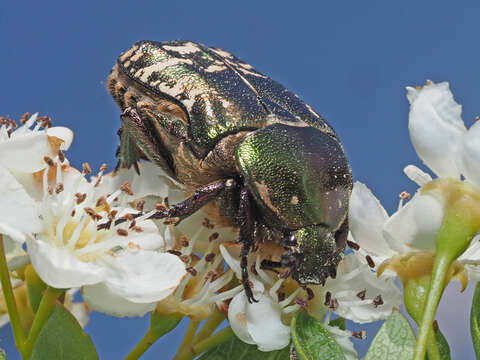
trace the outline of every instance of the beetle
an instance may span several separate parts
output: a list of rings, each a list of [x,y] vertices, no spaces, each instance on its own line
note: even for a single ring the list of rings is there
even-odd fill
[[[238,242],[242,244],[241,255],[242,282],[249,302],[255,301],[248,277],[248,255],[258,241],[276,241],[286,249],[279,261],[263,259],[261,266],[267,269],[284,268],[300,284],[324,284],[328,276],[335,277],[337,266],[343,255],[348,231],[347,215],[352,183],[351,171],[342,146],[335,131],[314,109],[284,87],[226,51],[189,41],[140,41],[120,55],[108,78],[107,88],[123,112],[121,116],[120,143],[117,153],[119,167],[138,167],[137,163],[144,158],[163,168],[173,178],[185,185],[187,199],[158,214],[157,218],[185,218],[203,207],[221,224],[239,229]]]

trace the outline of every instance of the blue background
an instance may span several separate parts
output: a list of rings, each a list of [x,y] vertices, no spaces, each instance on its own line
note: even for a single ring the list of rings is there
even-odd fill
[[[456,100],[464,106],[464,119],[469,126],[480,112],[479,95],[480,59],[479,32],[480,5],[469,2],[407,1],[342,1],[320,2],[204,1],[188,2],[160,1],[5,1],[0,3],[0,114],[17,119],[27,111],[50,115],[56,124],[70,127],[75,133],[75,141],[67,155],[76,167],[86,160],[96,169],[105,161],[113,168],[119,122],[119,111],[105,90],[105,80],[118,55],[139,39],[163,40],[188,39],[226,49],[283,84],[308,102],[336,128],[344,145],[356,179],[366,183],[382,201],[390,213],[397,207],[399,193],[404,190],[412,192],[416,189],[401,171],[406,164],[420,164],[410,142],[407,128],[408,104],[405,97],[405,85],[423,85],[425,80],[450,81]],[[140,338],[147,326],[148,319],[119,319],[92,312],[87,331],[92,337],[102,359],[120,359]],[[457,284],[451,284],[440,306],[440,324],[451,344],[453,359],[474,359],[467,323],[473,283],[464,294],[459,294]],[[171,359],[181,340],[185,323],[179,329],[152,347],[144,359]],[[9,327],[0,329],[0,347],[6,349],[9,359],[17,359]],[[369,341],[356,341],[363,355]],[[370,339],[374,333],[371,326],[361,326],[356,329],[367,328]]]

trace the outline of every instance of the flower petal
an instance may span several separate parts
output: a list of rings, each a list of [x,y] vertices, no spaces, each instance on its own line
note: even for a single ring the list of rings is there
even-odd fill
[[[325,288],[331,292],[331,298],[338,300],[338,306],[333,312],[347,319],[360,323],[365,323],[387,318],[391,313],[392,309],[400,306],[402,297],[400,290],[394,283],[394,278],[377,277],[377,274],[359,260],[356,253],[352,253],[345,256],[339,265],[336,279],[328,279]],[[375,300],[379,295],[382,300],[382,304],[375,305]],[[363,296],[359,296],[362,292],[364,292]]]
[[[338,327],[334,326],[330,326],[327,324],[322,325],[329,331],[332,336],[340,346],[344,355],[346,360],[358,360],[358,354],[355,349],[352,341],[351,340],[351,332],[349,331],[342,330]]]
[[[244,291],[243,291],[238,294],[234,296],[228,307],[228,319],[233,331],[238,338],[242,341],[248,344],[255,344],[251,336],[248,331],[247,327],[246,316],[246,309],[248,305],[248,301]]]
[[[57,248],[39,239],[35,239],[27,238],[27,248],[33,266],[42,280],[49,285],[56,288],[65,288],[80,287],[86,285],[98,283],[104,279],[105,275],[105,269],[98,265],[92,262],[82,262],[69,250],[65,247]]]
[[[124,298],[130,301],[140,303],[147,303],[160,301],[170,295],[176,288],[186,274],[185,265],[177,256],[169,253],[163,253],[152,251],[138,250],[136,251],[130,251],[114,256],[108,256],[104,257],[99,261],[108,267],[108,274],[105,283],[111,293]]]
[[[39,231],[41,227],[41,223],[39,217],[38,207],[32,198],[27,193],[23,187],[8,170],[0,166],[0,233],[4,233],[10,235],[14,240],[22,242],[25,240],[23,233],[27,233]]]
[[[459,152],[459,156],[460,166],[462,173],[468,181],[473,183],[479,187],[480,185],[480,121],[476,121],[472,126],[463,136],[462,139]]]
[[[456,103],[446,81],[438,84],[429,83],[419,90],[412,88],[407,88],[407,97],[410,103],[409,128],[411,140],[416,151],[420,159],[439,177],[450,177],[459,179],[460,173],[457,163],[457,152],[461,140],[461,136],[467,131],[461,117],[462,106]]]
[[[394,214],[390,218],[385,225],[384,230],[384,235],[390,246],[395,248],[400,253],[408,252],[412,248],[422,250],[434,250],[436,247],[436,239],[443,217],[443,205],[434,197],[427,194],[426,195],[416,194],[409,202]]]
[[[283,324],[281,320],[281,307],[268,296],[264,294],[259,294],[257,299],[258,303],[247,304],[246,317],[247,329],[253,340],[258,346],[259,350],[264,351],[270,351],[282,349],[290,343],[290,327]]]
[[[26,133],[25,135],[16,137],[0,143],[0,166],[16,171],[33,173],[46,167],[45,161],[43,160],[45,156],[53,157],[57,155],[52,153],[48,141],[47,136],[45,132],[37,132],[33,133]]]
[[[376,256],[387,258],[395,254],[384,239],[382,233],[383,225],[388,219],[388,215],[378,200],[366,186],[359,182],[355,182],[350,200],[349,215],[349,226],[355,242],[359,244],[361,248]]]
[[[64,127],[58,126],[56,127],[49,128],[45,131],[49,137],[55,137],[62,140],[62,144],[60,146],[60,150],[68,150],[71,145],[72,144],[74,135],[71,129]]]
[[[83,298],[90,309],[120,317],[125,317],[123,316],[131,317],[142,316],[155,309],[156,302],[146,303],[139,303],[130,301],[114,292],[104,283],[100,283],[98,284],[85,286],[83,289]]]

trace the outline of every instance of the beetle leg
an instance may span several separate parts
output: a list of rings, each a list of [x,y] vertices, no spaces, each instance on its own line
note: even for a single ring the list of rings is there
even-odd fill
[[[252,213],[249,193],[247,189],[243,188],[240,195],[239,216],[240,230],[238,242],[242,243],[242,247],[240,255],[241,257],[241,261],[242,283],[249,303],[258,302],[254,297],[248,277],[248,259],[247,257],[251,247],[254,242],[254,226]]]
[[[209,202],[216,199],[223,191],[232,189],[235,185],[234,179],[228,179],[226,180],[222,180],[207,185],[195,191],[193,195],[181,202],[163,211],[160,211],[150,217],[151,219],[174,218],[179,218],[177,224],[183,219],[193,214]]]

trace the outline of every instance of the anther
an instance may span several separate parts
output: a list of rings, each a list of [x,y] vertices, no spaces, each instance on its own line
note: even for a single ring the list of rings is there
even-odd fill
[[[250,266],[250,270],[254,275],[258,275],[258,273],[255,267],[255,264],[253,264]]]
[[[355,242],[347,240],[347,243],[350,248],[356,251],[358,251],[360,248],[360,246]]]
[[[89,164],[89,163],[86,162],[82,164],[82,169],[83,174],[90,174],[91,172],[91,168]]]
[[[181,238],[180,239],[180,240],[182,247],[187,247],[189,246],[189,242],[187,238],[183,237]]]
[[[329,291],[327,291],[325,295],[325,300],[324,305],[328,306],[330,304],[331,298],[331,292]]]
[[[196,276],[197,274],[197,270],[192,267],[188,267],[187,269],[186,267],[186,271],[189,272],[192,276]]]
[[[122,228],[118,229],[117,230],[117,234],[120,236],[128,236],[128,231],[124,229],[120,229]]]
[[[190,256],[186,255],[182,255],[179,257],[181,261],[182,261],[186,264],[189,264],[190,262]]]
[[[143,232],[143,229],[142,228],[138,226],[135,226],[130,229],[136,232]]]
[[[169,196],[165,197],[164,202],[167,207],[169,207],[169,201],[168,197]]]
[[[291,273],[291,270],[287,270],[279,273],[279,278],[281,279],[285,279],[289,277]]]
[[[116,210],[111,210],[109,214],[108,213],[108,218],[111,220],[115,219],[115,218],[118,213],[118,211]]]
[[[133,215],[130,213],[125,213],[127,214],[123,215],[123,218],[127,220],[128,221],[133,221],[134,219]]]
[[[375,266],[375,264],[372,258],[368,255],[365,256],[367,257],[365,257],[369,267],[372,268],[376,267]]]
[[[126,182],[120,186],[120,190],[131,196],[134,195],[133,191],[130,184],[127,182]]]
[[[180,222],[180,218],[178,217],[174,217],[172,218],[168,218],[164,220],[163,224],[168,225],[173,225],[171,224],[175,225]]]
[[[279,302],[283,301],[286,297],[286,294],[283,292],[278,292],[277,297],[278,295],[278,302]]]
[[[362,330],[357,332],[352,332],[352,337],[356,338],[357,339],[364,340],[368,337],[367,336],[366,330]]]
[[[362,290],[355,295],[359,298],[359,299],[364,300],[366,295],[366,289],[364,289]]]
[[[44,160],[46,164],[50,167],[54,167],[55,165],[54,161],[49,157],[48,156],[44,156],[43,160]]]
[[[58,152],[58,156],[60,163],[63,163],[65,160],[65,156],[62,150],[59,150]]]
[[[383,300],[381,296],[382,295],[380,295],[376,296],[373,300],[373,304],[375,308],[379,306],[384,304]]]
[[[212,224],[208,218],[204,218],[203,223],[202,221],[202,226],[203,226],[208,229],[212,229],[216,226],[213,223]]]
[[[23,114],[20,119],[20,122],[22,125],[26,123],[31,116],[32,115],[28,112],[27,112]]]
[[[129,229],[132,229],[136,227],[136,221],[134,218],[131,222],[130,226],[129,224]]]
[[[50,117],[48,116],[41,116],[37,118],[36,122],[41,125],[41,126],[45,128],[49,128],[52,126],[52,122]]]
[[[339,303],[337,299],[336,298],[332,298],[334,299],[331,299],[329,304],[328,306],[332,311],[336,311],[338,309]]]
[[[308,304],[307,301],[298,297],[296,297],[294,301],[296,304],[300,305],[301,308],[304,309],[306,308]]]
[[[401,199],[406,200],[410,199],[411,196],[410,193],[409,193],[405,191],[404,191],[400,193],[399,196]]]
[[[84,210],[94,221],[98,221],[98,220],[102,219],[102,216],[101,216],[95,212],[95,210],[89,207],[85,207]]]
[[[172,250],[167,250],[168,253],[178,256],[180,256],[183,254],[179,251],[175,250],[170,249]]]
[[[314,293],[312,289],[308,287],[305,287],[305,289],[307,293],[308,299],[309,301],[313,299],[315,297]]]
[[[100,171],[102,172],[106,170],[108,166],[106,163],[102,164],[100,167]]]
[[[57,184],[55,190],[56,194],[57,194],[61,193],[64,189],[64,185],[62,183],[58,183],[60,184]]]
[[[155,206],[155,210],[158,212],[164,212],[168,210],[168,207],[163,203],[156,203]]]
[[[77,200],[76,201],[77,205],[80,204],[86,199],[87,195],[86,193],[76,193],[75,196]]]
[[[76,211],[74,210],[72,210],[71,215],[71,217],[74,217],[76,213]]]
[[[219,235],[219,233],[215,232],[213,233],[209,236],[209,240],[210,242],[215,240],[218,239]]]

